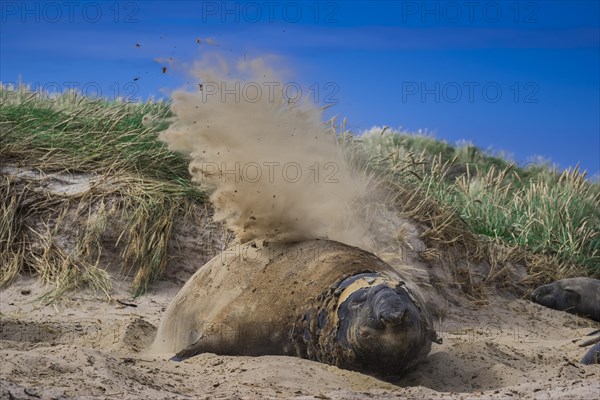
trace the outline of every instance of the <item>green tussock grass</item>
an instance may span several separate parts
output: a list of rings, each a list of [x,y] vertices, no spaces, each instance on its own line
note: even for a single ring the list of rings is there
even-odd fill
[[[421,197],[429,199],[437,205],[435,213],[457,219],[453,224],[467,230],[467,236],[476,235],[480,242],[494,243],[483,250],[486,260],[493,264],[495,244],[510,248],[516,261],[528,260],[530,272],[539,282],[581,275],[600,276],[600,185],[586,180],[586,174],[575,168],[561,172],[545,164],[533,164],[523,169],[511,161],[487,153],[471,145],[453,146],[427,135],[392,132],[382,134],[371,133],[361,138],[361,145],[370,158],[368,167],[396,186],[418,188]],[[459,236],[455,231],[445,239]]]
[[[170,151],[156,139],[159,132],[167,126],[166,118],[170,116],[169,105],[163,102],[132,103],[85,98],[76,92],[67,92],[50,99],[46,95],[25,90],[11,91],[1,88],[0,93],[0,126],[5,155],[36,165],[55,166],[61,163],[68,169],[80,171],[127,172],[177,183],[182,190],[190,188],[187,170],[187,164],[181,155]]]
[[[123,272],[133,275],[132,292],[135,297],[144,293],[164,270],[168,258],[167,244],[172,234],[174,220],[192,215],[194,206],[206,202],[206,191],[190,183],[186,160],[180,155],[170,151],[156,137],[167,126],[170,113],[168,103],[150,101],[139,104],[86,98],[75,92],[69,92],[50,99],[46,94],[31,92],[23,87],[15,91],[1,87],[0,92],[0,159],[3,167],[19,166],[45,174],[42,185],[52,181],[50,173],[58,173],[61,179],[87,174],[96,182],[91,189],[80,193],[57,194],[50,198],[34,188],[40,185],[40,177],[2,176],[0,186],[3,202],[0,211],[0,285],[8,285],[21,271],[32,271],[51,287],[46,297],[53,300],[68,290],[85,286],[94,288],[108,296],[110,288],[108,273],[99,266],[103,240],[109,220],[119,219],[118,239],[119,263]],[[74,229],[77,240],[68,253],[55,242],[64,229]]]
[[[7,174],[0,175],[0,286],[7,285],[21,272],[29,270],[49,285],[48,299],[58,299],[65,291],[89,286],[110,296],[110,277],[101,264],[107,234],[115,228],[118,264],[123,272],[132,276],[132,293],[137,296],[145,292],[163,273],[169,256],[167,246],[177,220],[193,219],[197,205],[205,205],[209,192],[190,183],[187,158],[168,150],[157,135],[169,125],[169,102],[151,101],[139,104],[85,98],[71,91],[51,99],[23,88],[13,91],[1,87],[0,92],[0,165],[43,171],[43,179]],[[545,165],[532,165],[522,169],[500,155],[490,154],[469,144],[454,146],[427,135],[402,133],[390,131],[362,136],[351,135],[343,125],[335,128],[347,149],[354,154],[356,164],[393,193],[391,201],[400,213],[428,228],[421,235],[428,248],[419,255],[431,263],[442,259],[453,265],[464,259],[474,263],[486,262],[489,266],[488,280],[509,281],[508,266],[512,263],[526,264],[532,284],[578,275],[600,276],[600,188],[598,183],[592,183],[577,169],[562,172]],[[52,172],[75,177],[84,174],[95,183],[87,190],[50,196],[38,187],[52,181]],[[478,290],[471,268],[455,269],[455,279],[475,298]],[[57,241],[67,231],[76,239],[67,249],[57,245]]]

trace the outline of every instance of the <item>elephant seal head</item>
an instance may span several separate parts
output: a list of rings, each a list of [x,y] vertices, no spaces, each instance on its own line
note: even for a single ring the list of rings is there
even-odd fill
[[[371,274],[361,274],[341,283],[341,287],[345,288],[338,302],[337,315],[339,319],[339,327],[337,333],[337,342],[344,347],[353,364],[361,366],[363,370],[374,371],[382,375],[399,374],[412,366],[411,360],[421,359],[420,353],[430,351],[432,341],[442,343],[432,329],[419,304],[410,294],[403,282],[390,281]]]

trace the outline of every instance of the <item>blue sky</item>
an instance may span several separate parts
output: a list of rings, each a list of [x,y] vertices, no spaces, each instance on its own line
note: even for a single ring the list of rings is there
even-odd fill
[[[412,130],[424,129],[451,143],[466,139],[485,149],[490,148],[511,154],[520,165],[539,155],[565,168],[579,163],[593,175],[600,174],[600,2],[596,1],[388,1],[384,2],[284,1],[226,2],[218,1],[27,1],[1,1],[0,80],[5,83],[21,81],[53,91],[76,87],[88,94],[113,98],[118,95],[131,98],[168,97],[168,92],[191,80],[182,67],[208,52],[219,52],[233,58],[278,55],[289,82],[298,82],[304,94],[321,105],[335,103],[325,115],[346,117],[350,128],[357,132],[377,125]]]

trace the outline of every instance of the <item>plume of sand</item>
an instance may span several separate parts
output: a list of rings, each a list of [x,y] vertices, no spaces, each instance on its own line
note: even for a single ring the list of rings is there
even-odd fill
[[[262,58],[237,63],[234,69],[221,59],[218,63],[203,61],[195,64],[194,73],[203,84],[194,91],[176,90],[172,95],[172,108],[174,119],[168,129],[159,136],[171,149],[189,155],[191,162],[189,168],[193,180],[200,185],[213,185],[214,189],[211,199],[215,209],[215,219],[224,221],[242,243],[257,238],[264,238],[280,241],[293,241],[314,238],[327,238],[364,247],[372,247],[365,223],[361,222],[357,210],[363,202],[368,188],[368,181],[350,167],[336,139],[336,131],[322,122],[322,110],[302,97],[293,101],[286,96],[286,86]],[[287,89],[299,86],[287,84]]]

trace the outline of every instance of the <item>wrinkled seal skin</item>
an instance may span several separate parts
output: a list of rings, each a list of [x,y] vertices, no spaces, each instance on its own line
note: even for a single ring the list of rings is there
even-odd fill
[[[309,240],[290,244],[257,244],[253,242],[225,251],[198,270],[171,302],[161,322],[153,347],[154,352],[177,353],[174,359],[179,360],[204,352],[226,355],[290,355],[386,377],[395,377],[412,368],[426,357],[430,350],[432,341],[441,342],[433,330],[431,320],[418,289],[397,271],[372,254],[357,248],[326,240]]]
[[[531,296],[532,301],[550,308],[580,315],[600,322],[600,280],[591,278],[582,277],[565,279],[541,286],[534,290]]]
[[[407,289],[401,282],[394,286],[387,282],[355,290],[349,289],[351,293],[346,301],[340,304],[337,310],[339,321],[336,337],[337,342],[344,348],[351,350],[348,356],[337,361],[336,365],[351,369],[360,364],[360,369],[374,371],[381,375],[390,374],[390,371],[401,371],[410,366],[405,360],[418,360],[425,357],[420,353],[425,349],[429,350],[431,341],[441,342],[429,327],[419,308],[412,300]],[[357,281],[362,280],[375,282],[379,277],[375,274],[362,274],[346,279],[340,287],[344,287],[347,280]]]

